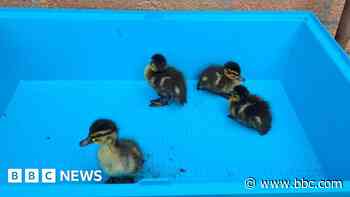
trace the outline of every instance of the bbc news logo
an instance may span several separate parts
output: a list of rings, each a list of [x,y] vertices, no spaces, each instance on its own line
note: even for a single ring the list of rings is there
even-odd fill
[[[102,170],[58,170],[56,174],[56,169],[8,169],[8,183],[46,183],[50,184],[58,182],[98,182],[102,181]]]

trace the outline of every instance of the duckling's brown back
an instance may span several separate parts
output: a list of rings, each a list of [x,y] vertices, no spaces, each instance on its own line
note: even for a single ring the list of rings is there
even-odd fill
[[[218,89],[217,87],[223,76],[224,72],[224,68],[221,66],[210,66],[203,71],[202,72],[199,77],[199,83],[202,88],[207,88],[212,90],[216,90]]]
[[[165,72],[157,73],[153,76],[155,76],[155,82],[154,80],[155,87],[158,92],[166,92],[166,94],[170,95],[176,99],[180,104],[183,104],[187,102],[187,90],[184,76],[181,72],[172,67],[168,67]]]
[[[259,117],[260,121],[259,122],[255,127],[262,133],[260,134],[266,134],[271,127],[272,121],[272,116],[270,107],[268,103],[259,97],[255,95],[250,95],[248,98],[248,102],[253,103],[251,106],[246,109],[246,113],[251,117]],[[253,122],[256,120],[252,120]]]
[[[206,69],[202,71],[199,77],[200,80],[205,74],[209,79],[215,80],[216,78],[216,73],[219,72],[217,73],[222,73],[223,75],[224,67],[217,65],[212,65],[206,68]]]
[[[127,156],[131,156],[133,161],[134,163],[135,161],[135,167],[134,171],[136,172],[141,169],[142,169],[144,162],[144,157],[140,147],[139,146],[135,141],[128,139],[121,139],[119,143],[121,154]]]
[[[169,66],[168,71],[171,76],[173,76],[175,83],[179,88],[180,90],[180,94],[178,95],[178,99],[179,103],[183,104],[187,102],[187,89],[186,85],[185,78],[182,72],[179,71],[172,67],[170,67]]]

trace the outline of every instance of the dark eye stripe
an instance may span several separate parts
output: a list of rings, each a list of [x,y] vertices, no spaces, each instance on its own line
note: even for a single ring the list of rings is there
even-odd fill
[[[236,71],[231,70],[228,71],[230,74],[239,75]]]
[[[95,138],[96,138],[108,135],[114,132],[115,131],[109,130],[111,131],[101,133],[97,133],[90,137]]]

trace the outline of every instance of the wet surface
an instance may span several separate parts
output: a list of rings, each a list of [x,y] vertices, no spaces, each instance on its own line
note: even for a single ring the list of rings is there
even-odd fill
[[[176,179],[181,177],[185,175],[185,174],[188,170],[180,165],[178,160],[176,158],[175,146],[174,145],[170,145],[168,150],[169,150],[168,154],[169,154],[168,160],[164,161],[164,165],[168,166],[169,169],[168,176],[169,177],[173,178],[171,179]],[[154,178],[156,179],[164,177],[164,174],[161,173],[160,169],[158,169],[153,165],[154,159],[150,153],[145,153],[145,166],[143,172],[140,177],[145,178]]]

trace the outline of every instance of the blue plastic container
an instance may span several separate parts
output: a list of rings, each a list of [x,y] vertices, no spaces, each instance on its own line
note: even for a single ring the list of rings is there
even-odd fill
[[[350,62],[347,56],[320,24],[313,14],[302,12],[156,12],[14,9],[0,9],[0,126],[1,135],[0,186],[0,195],[19,194],[50,196],[74,195],[75,196],[215,196],[249,194],[258,196],[271,193],[292,197],[294,192],[307,196],[324,192],[333,195],[348,195],[350,191],[346,185],[350,179],[350,114]],[[133,185],[73,184],[58,181],[54,184],[7,184],[7,168],[52,168],[59,170],[99,169],[96,158],[97,145],[81,149],[78,145],[79,141],[86,136],[91,122],[100,117],[112,118],[119,124],[121,137],[132,138],[138,141],[143,149],[147,158],[141,181]],[[210,63],[223,63],[229,60],[234,60],[240,63],[250,89],[270,102],[273,113],[273,128],[266,136],[261,136],[249,129],[243,127],[227,118],[228,104],[224,99],[194,90],[198,73]],[[188,81],[188,102],[183,108],[175,105],[162,108],[149,108],[148,102],[157,96],[144,79],[143,70],[154,52],[160,52],[168,56],[168,62],[183,71]],[[260,189],[260,179],[287,179],[302,178],[319,180],[324,179],[344,179],[344,189]],[[256,189],[246,189],[245,182],[246,177],[255,177]]]

